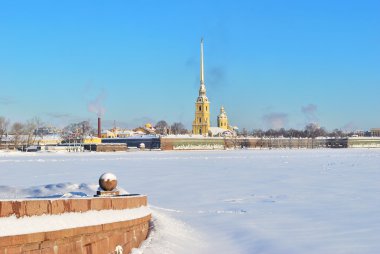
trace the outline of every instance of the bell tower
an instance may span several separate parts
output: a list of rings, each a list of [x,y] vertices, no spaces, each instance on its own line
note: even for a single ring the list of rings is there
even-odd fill
[[[223,106],[222,106],[220,110],[220,113],[217,118],[217,123],[219,128],[226,129],[226,130],[229,129],[228,118]]]
[[[192,134],[208,135],[208,131],[210,126],[210,111],[209,105],[210,103],[206,95],[206,89],[204,81],[204,71],[203,50],[203,38],[201,39],[200,56],[200,82],[199,95],[195,103],[195,118],[193,122],[192,129]]]

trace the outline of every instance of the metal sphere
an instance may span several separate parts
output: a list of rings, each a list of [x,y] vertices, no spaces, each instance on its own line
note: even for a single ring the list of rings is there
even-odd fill
[[[105,173],[101,175],[99,179],[99,185],[102,190],[107,191],[112,191],[116,189],[117,185],[117,179],[115,175],[111,173]]]

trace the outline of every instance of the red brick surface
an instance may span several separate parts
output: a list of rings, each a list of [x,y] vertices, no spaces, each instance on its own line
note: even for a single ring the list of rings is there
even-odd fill
[[[114,253],[116,246],[119,245],[124,249],[123,253],[129,253],[133,247],[138,247],[148,234],[151,215],[138,219],[98,225],[38,233],[0,237],[0,254],[22,253],[35,254],[59,254],[63,253],[96,254]],[[136,208],[147,205],[147,196],[137,196],[103,197],[68,199],[38,199],[7,201],[0,201],[0,218],[14,215],[18,217],[39,215],[46,214],[60,214],[68,212],[83,212],[91,210],[106,210],[111,209],[116,210]]]
[[[124,249],[123,253],[129,253],[133,247],[138,247],[146,238],[149,231],[149,223],[151,214],[142,218],[133,220],[78,228],[30,234],[4,237],[0,237],[0,254],[23,253],[36,254],[57,254],[64,253],[93,254],[100,253],[98,254],[114,253],[116,246],[120,245]]]
[[[45,214],[60,214],[70,212],[84,212],[92,210],[106,210],[110,209],[115,210],[129,209],[136,208],[147,205],[147,197],[142,195],[137,196],[104,197],[68,199],[40,199],[18,200],[4,200],[0,201],[0,217],[7,217],[13,215],[17,217],[29,216],[33,216]]]

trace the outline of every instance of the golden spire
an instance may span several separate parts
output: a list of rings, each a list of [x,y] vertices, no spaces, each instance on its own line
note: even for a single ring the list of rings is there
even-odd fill
[[[200,83],[203,84],[204,84],[204,65],[203,50],[203,38],[201,38],[201,46],[200,51],[201,49],[200,62]]]
[[[206,94],[206,88],[204,82],[204,64],[203,47],[203,38],[201,38],[200,53],[200,83],[199,96],[205,96]]]

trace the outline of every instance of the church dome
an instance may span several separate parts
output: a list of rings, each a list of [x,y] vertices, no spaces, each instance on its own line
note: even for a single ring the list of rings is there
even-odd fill
[[[227,115],[225,111],[223,105],[220,110],[220,114],[217,116],[220,118],[227,118]]]

